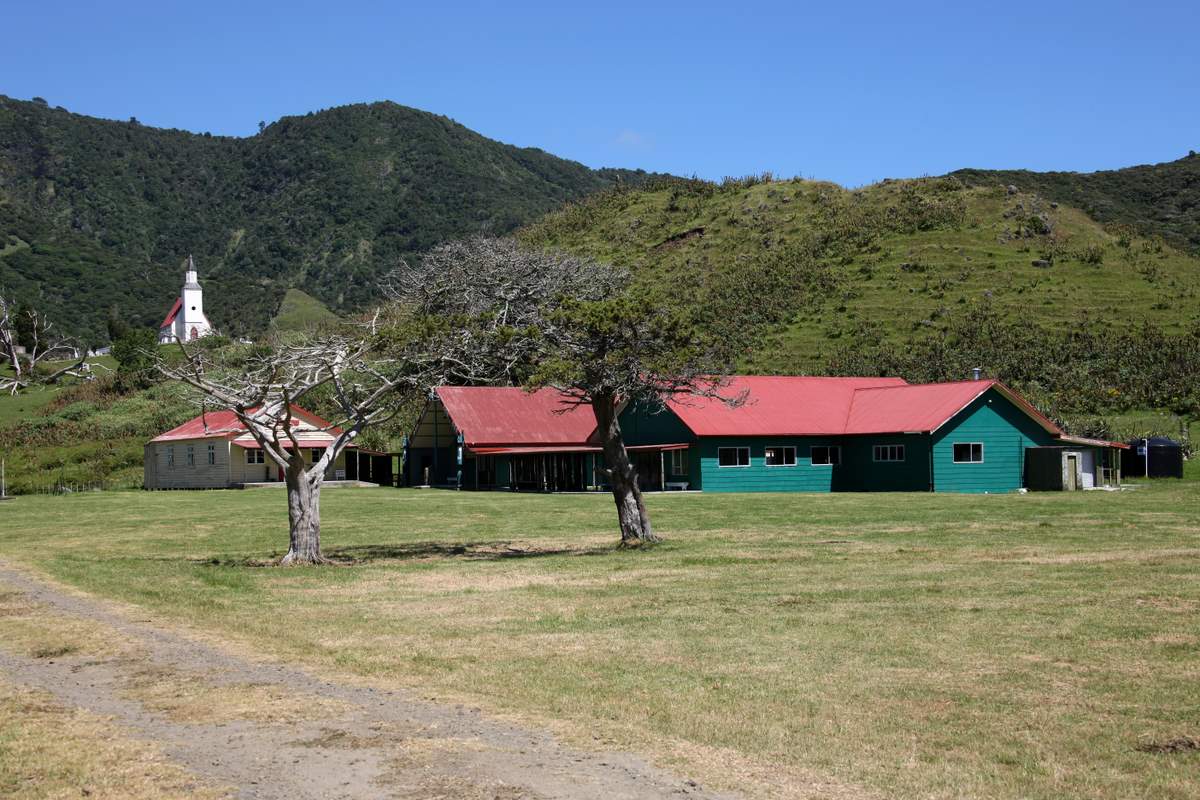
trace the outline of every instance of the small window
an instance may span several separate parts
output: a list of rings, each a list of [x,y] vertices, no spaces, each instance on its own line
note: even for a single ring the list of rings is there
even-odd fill
[[[796,466],[796,448],[792,446],[770,446],[765,448],[765,466]]]
[[[265,464],[264,452],[260,449],[246,449],[245,451],[247,464]]]
[[[684,476],[689,475],[689,461],[687,449],[676,450],[670,451],[670,471],[673,476]]]
[[[750,465],[750,453],[748,447],[722,447],[718,449],[718,467],[746,467]]]
[[[840,446],[813,446],[811,449],[811,464],[814,466],[834,466],[840,464]]]
[[[175,460],[174,457],[174,447],[168,447],[166,450],[166,464],[168,468],[173,468]]]
[[[874,461],[879,462],[901,462],[905,461],[905,445],[876,445],[874,448]]]
[[[982,463],[984,459],[983,456],[983,443],[953,443],[953,459],[954,463]]]
[[[324,448],[312,448],[310,454],[312,463],[318,462],[322,457],[324,453]]]
[[[215,465],[216,457],[215,445],[209,444],[207,447],[207,465]]]
[[[194,446],[186,446],[186,465],[189,467],[195,467],[195,451]]]

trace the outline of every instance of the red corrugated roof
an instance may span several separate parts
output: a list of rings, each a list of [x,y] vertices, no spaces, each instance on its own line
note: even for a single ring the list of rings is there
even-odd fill
[[[947,383],[925,384],[863,389],[855,392],[847,414],[844,432],[848,434],[872,434],[934,431],[982,394],[997,385],[997,381],[982,380]]]
[[[218,438],[233,438],[247,433],[247,429],[232,410],[218,410],[202,414],[154,438],[151,442],[162,442],[189,439]],[[297,406],[292,405],[292,411],[295,416],[303,418],[312,425],[330,430],[323,432],[305,432],[297,436],[304,442],[306,436],[315,439],[324,437],[331,441],[341,430],[315,414]]]
[[[546,388],[533,392],[511,387],[442,387],[437,388],[438,396],[468,446],[573,445],[595,444],[596,417],[590,406],[574,404],[568,396],[554,389]]]
[[[182,297],[177,297],[174,303],[163,322],[160,325],[160,330],[171,325],[181,307],[182,301]]]
[[[720,392],[727,398],[746,393],[746,403],[731,408],[719,399],[676,395],[667,404],[696,436],[836,436],[935,431],[987,391],[994,388],[1056,438],[1064,435],[1060,429],[1028,402],[998,381],[990,380],[911,385],[899,378],[763,376],[736,376]],[[463,433],[466,445],[476,452],[542,452],[552,445],[590,450],[598,445],[595,417],[590,407],[574,405],[567,396],[551,388],[530,393],[516,387],[439,387],[437,391],[456,428]]]
[[[230,410],[220,410],[206,413],[191,420],[154,438],[151,442],[160,442],[180,440],[218,437],[223,438],[244,432],[246,428],[238,419],[235,413]]]
[[[855,391],[863,388],[907,385],[901,378],[762,376],[739,376],[731,379],[729,385],[720,392],[728,398],[747,391],[746,404],[732,408],[718,399],[678,396],[669,401],[670,407],[697,436],[834,435],[844,433],[849,406]]]
[[[544,445],[542,446],[484,446],[467,448],[473,453],[480,455],[511,454],[545,454],[568,453],[599,453],[604,449],[598,445]],[[625,447],[629,452],[654,451],[666,451],[687,449],[691,446],[687,443],[639,445]]]

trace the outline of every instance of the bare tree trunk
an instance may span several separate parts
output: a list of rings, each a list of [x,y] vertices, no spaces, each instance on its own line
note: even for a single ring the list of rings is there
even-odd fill
[[[320,550],[320,524],[319,501],[323,475],[318,473],[310,476],[305,472],[303,456],[298,450],[290,456],[285,475],[289,514],[290,534],[289,551],[281,561],[280,565],[307,565],[327,563]]]
[[[660,541],[659,537],[654,534],[638,483],[636,472],[626,450],[615,407],[615,398],[598,397],[592,402],[603,442],[603,449],[621,532],[621,545],[630,547]]]

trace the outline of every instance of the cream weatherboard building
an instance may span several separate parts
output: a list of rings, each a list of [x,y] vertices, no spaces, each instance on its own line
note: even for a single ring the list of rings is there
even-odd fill
[[[203,298],[203,291],[198,281],[198,276],[193,258],[189,255],[186,262],[184,283],[179,296],[160,325],[158,339],[160,344],[194,340],[216,332],[204,313]]]
[[[246,484],[283,481],[282,470],[262,450],[243,424],[231,410],[205,413],[151,440],[144,447],[144,488],[149,489],[205,489],[238,487]],[[303,451],[306,463],[316,463],[339,431],[312,413],[297,407],[292,409],[295,420],[294,434]],[[329,467],[325,477],[333,481],[346,478],[346,454],[357,457],[357,450],[351,443]]]

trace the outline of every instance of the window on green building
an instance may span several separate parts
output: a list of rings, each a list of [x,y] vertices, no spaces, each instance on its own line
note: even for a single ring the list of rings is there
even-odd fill
[[[689,474],[688,450],[684,449],[670,451],[670,472],[672,475],[681,476]]]
[[[901,462],[905,461],[905,445],[876,445],[874,448],[874,462]]]
[[[791,446],[770,446],[765,448],[765,466],[795,466],[796,462],[796,448]]]
[[[983,443],[956,443],[953,444],[953,459],[954,463],[982,463],[984,459],[983,454]]]
[[[749,447],[720,447],[718,450],[718,467],[746,467],[750,465],[750,458]]]
[[[186,447],[186,462],[187,466],[191,467],[195,466],[195,453],[194,446],[190,445]]]
[[[810,458],[812,466],[834,466],[840,464],[840,446],[813,446],[811,449]]]

